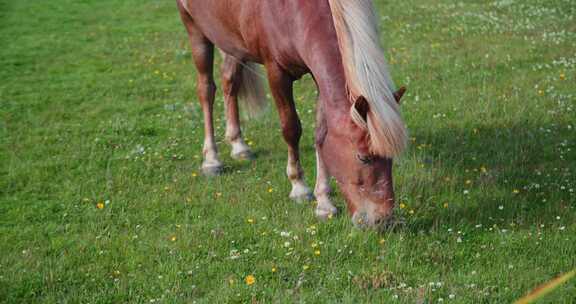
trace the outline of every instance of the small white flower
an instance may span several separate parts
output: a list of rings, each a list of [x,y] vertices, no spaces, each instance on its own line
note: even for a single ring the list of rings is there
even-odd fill
[[[449,297],[450,299],[454,299],[455,297],[455,295],[454,294],[450,294]]]

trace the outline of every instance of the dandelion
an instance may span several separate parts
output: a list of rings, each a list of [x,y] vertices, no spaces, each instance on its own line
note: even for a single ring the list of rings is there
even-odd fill
[[[254,219],[250,218],[248,218],[247,221],[249,224],[253,224],[254,223]]]
[[[271,273],[275,273],[277,271],[276,267],[272,267],[271,271],[273,272]]]
[[[520,191],[518,189],[514,189],[513,192],[514,194],[518,194]]]
[[[174,242],[177,240],[177,237],[175,236],[171,236],[170,239],[173,243]]]
[[[274,191],[273,188],[269,188],[268,191],[268,193],[272,193]]]
[[[197,177],[197,173],[195,172],[194,172],[190,175],[193,177]]]
[[[245,283],[250,286],[251,285],[252,285],[256,282],[256,278],[252,275],[247,275],[245,279]]]
[[[303,270],[307,270],[311,267],[308,265],[304,265],[303,268]]]
[[[321,252],[320,250],[315,250],[314,253],[316,256],[320,256]]]
[[[103,202],[99,202],[96,204],[96,208],[102,210],[100,209],[104,209],[105,206]]]
[[[444,209],[445,208],[448,208],[449,206],[449,205],[447,202],[443,204]]]
[[[406,204],[402,203],[400,203],[399,207],[402,209],[406,208]]]

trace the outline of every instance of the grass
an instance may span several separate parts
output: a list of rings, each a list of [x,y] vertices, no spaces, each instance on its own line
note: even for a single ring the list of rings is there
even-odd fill
[[[260,121],[244,121],[245,134],[259,157],[253,164],[230,160],[227,144],[219,143],[227,169],[223,176],[209,180],[200,175],[202,131],[201,113],[193,88],[195,78],[185,34],[172,1],[100,0],[0,1],[0,253],[0,303],[107,303],[128,302],[241,303],[331,302],[348,303],[512,303],[534,287],[576,267],[575,148],[576,7],[572,0],[480,1],[425,0],[407,1],[376,1],[383,23],[383,35],[396,82],[410,88],[402,108],[411,133],[411,148],[396,162],[394,174],[400,214],[406,218],[406,226],[384,234],[354,230],[346,213],[324,223],[313,218],[313,205],[298,205],[288,200],[289,184],[284,174],[286,155],[274,109]],[[313,130],[316,91],[309,76],[298,84],[296,95],[305,133],[302,143],[304,168],[310,184],[314,178]],[[576,286],[572,280],[541,302],[574,303]],[[217,96],[217,138],[223,139],[224,124],[222,95]],[[335,201],[344,209],[343,199],[337,194]],[[244,279],[250,275],[256,280],[249,286]]]

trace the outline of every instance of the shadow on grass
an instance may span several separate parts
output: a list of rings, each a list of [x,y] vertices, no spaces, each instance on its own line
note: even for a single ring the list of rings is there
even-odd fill
[[[561,181],[566,180],[570,173],[567,167],[571,165],[569,161],[560,157],[559,146],[562,138],[568,138],[570,134],[562,134],[561,130],[553,130],[554,134],[547,133],[544,126],[531,125],[527,123],[518,123],[513,125],[498,127],[490,127],[443,129],[412,129],[412,133],[417,139],[412,145],[411,154],[401,161],[400,171],[404,171],[401,181],[396,181],[396,186],[405,197],[412,202],[418,216],[412,217],[406,212],[407,224],[403,229],[414,232],[430,230],[442,226],[459,224],[468,225],[486,224],[500,226],[513,224],[521,227],[532,226],[537,223],[550,223],[557,216],[569,210],[573,192],[559,190]],[[401,167],[415,167],[412,162],[420,162],[424,168],[412,170]]]

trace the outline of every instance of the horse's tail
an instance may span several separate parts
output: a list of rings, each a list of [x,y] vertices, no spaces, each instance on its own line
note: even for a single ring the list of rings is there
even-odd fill
[[[250,62],[243,63],[242,74],[242,78],[238,93],[238,97],[240,101],[244,106],[243,109],[248,116],[252,118],[257,117],[260,113],[264,111],[267,105],[266,99],[266,95],[264,87],[264,83],[261,77],[261,70],[258,64]]]
[[[351,109],[352,118],[357,125],[367,130],[370,140],[370,146],[373,153],[387,157],[392,157],[397,155],[406,147],[407,131],[399,111],[399,107],[394,96],[394,85],[392,81],[380,42],[380,38],[378,30],[378,20],[371,0],[329,0],[332,14],[337,34],[349,91],[354,103],[360,100],[368,102],[369,112],[360,114],[356,103]]]

